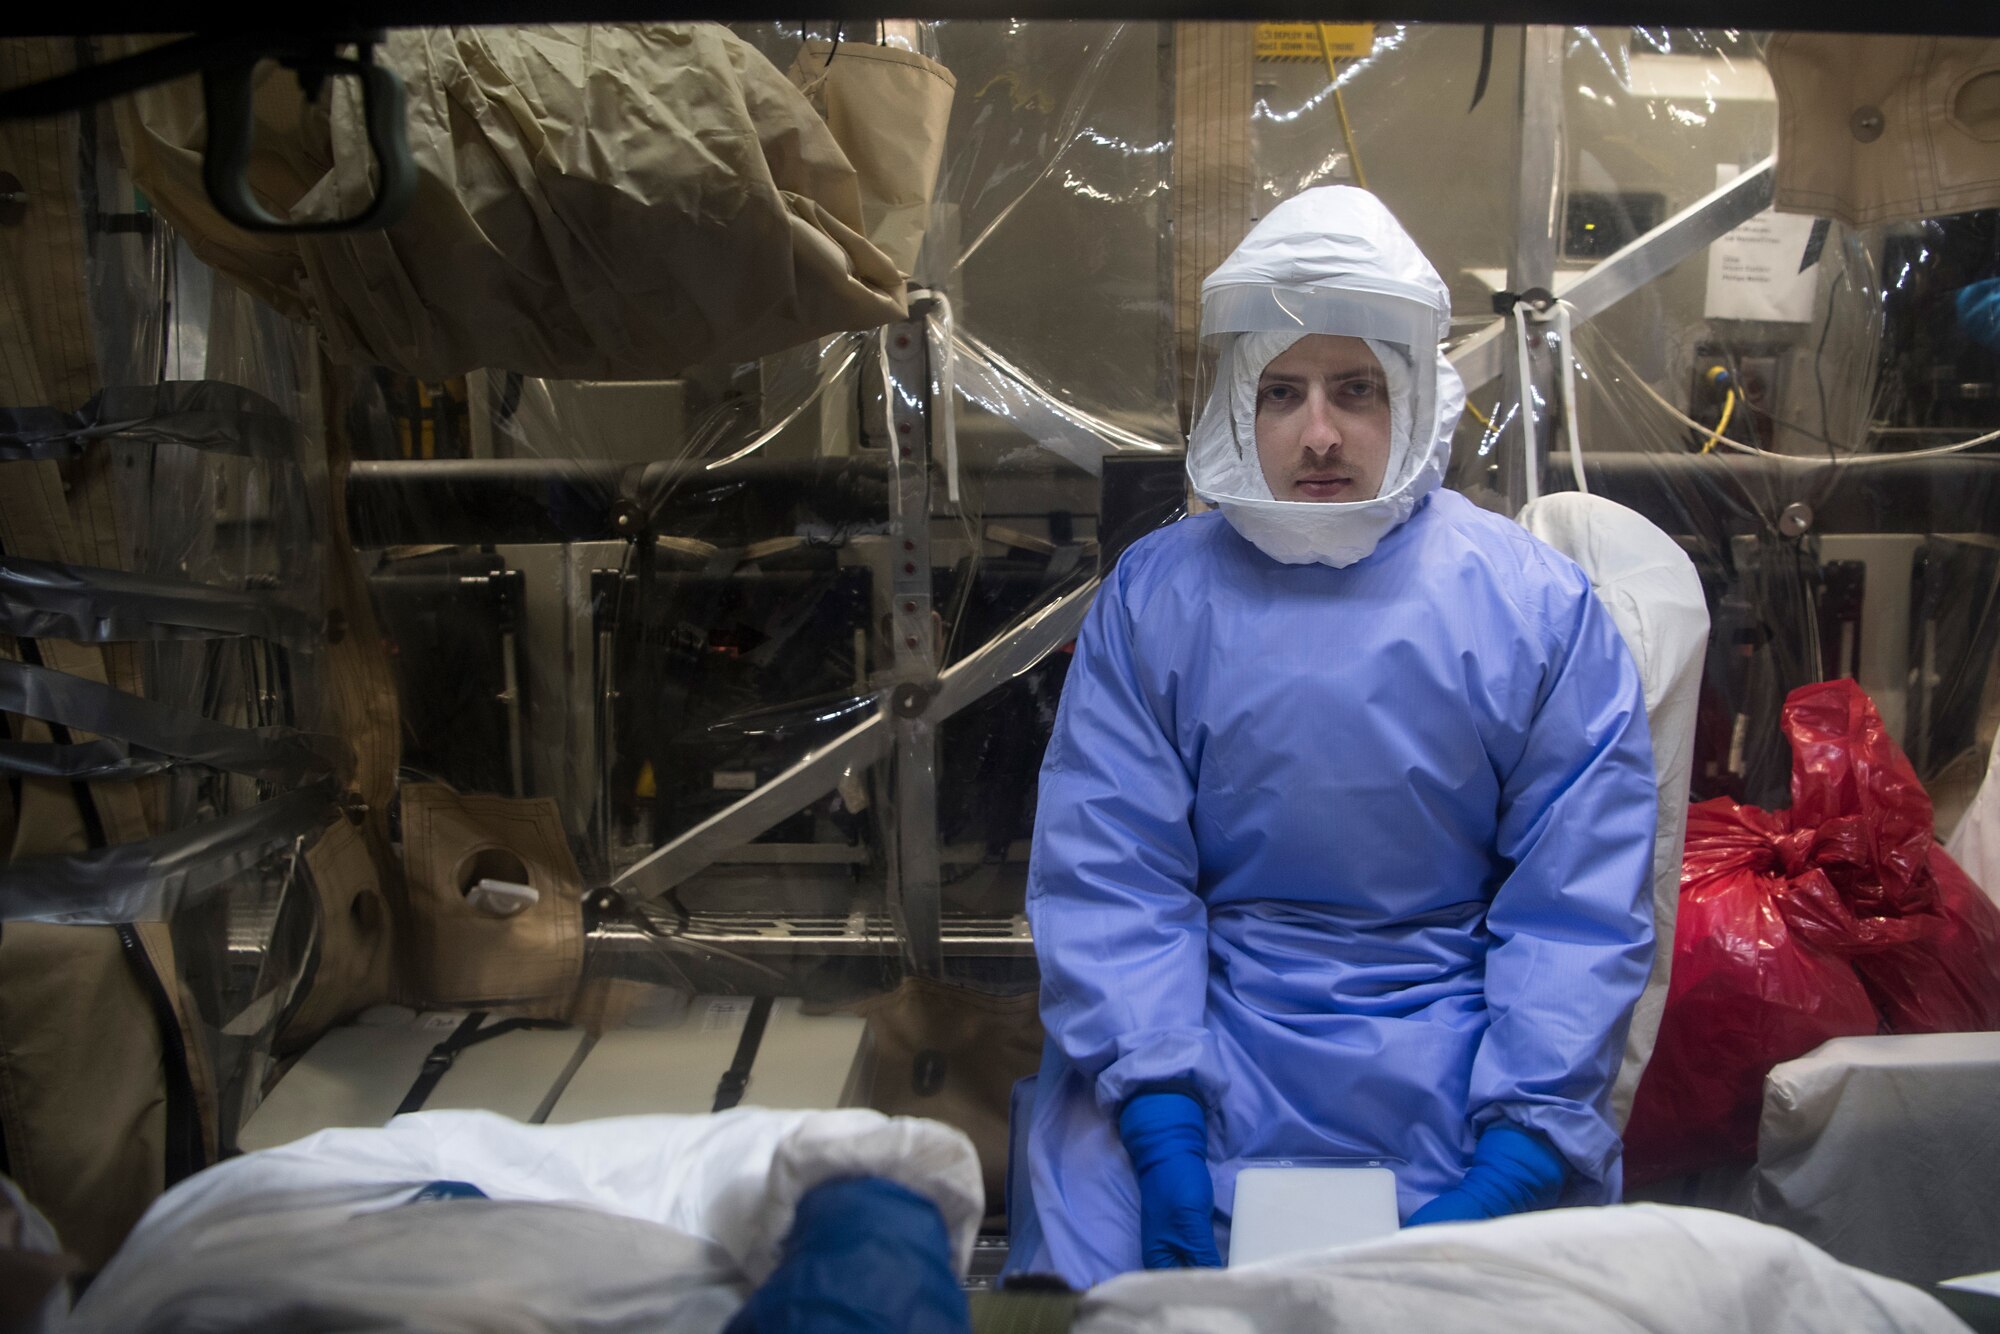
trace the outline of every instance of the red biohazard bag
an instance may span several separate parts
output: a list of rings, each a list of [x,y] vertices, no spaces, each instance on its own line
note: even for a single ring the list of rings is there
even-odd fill
[[[1825,851],[1818,860],[1853,910],[1871,916],[1930,918],[1931,927],[1897,949],[1855,958],[1856,971],[1878,1006],[1888,1030],[1900,1034],[2000,1030],[2000,912],[1934,842],[1933,807],[1907,758],[1889,737],[1870,698],[1849,680],[1795,690],[1786,703],[1784,726],[1794,752],[1792,825],[1840,834],[1840,852]]]
[[[1770,813],[1719,798],[1690,808],[1669,993],[1655,1050],[1637,1091],[1626,1133],[1626,1180],[1633,1185],[1754,1156],[1763,1080],[1770,1068],[1840,1036],[2000,1028],[2000,913],[1933,842],[1931,804],[1906,759],[1884,731],[1873,704],[1851,680],[1802,687],[1787,698],[1782,724],[1794,750],[1793,809]]]

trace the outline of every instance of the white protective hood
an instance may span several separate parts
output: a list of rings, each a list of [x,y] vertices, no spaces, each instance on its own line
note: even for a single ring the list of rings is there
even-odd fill
[[[1239,534],[1282,563],[1347,566],[1365,558],[1442,480],[1465,394],[1459,377],[1439,349],[1451,314],[1448,291],[1429,261],[1376,197],[1353,187],[1322,187],[1303,192],[1273,209],[1203,284],[1202,352],[1214,367],[1189,440],[1188,473],[1194,492],[1218,507]],[[1382,360],[1392,399],[1392,450],[1380,495],[1367,501],[1341,503],[1274,500],[1256,458],[1253,387],[1265,364],[1299,338],[1314,332],[1363,337]]]

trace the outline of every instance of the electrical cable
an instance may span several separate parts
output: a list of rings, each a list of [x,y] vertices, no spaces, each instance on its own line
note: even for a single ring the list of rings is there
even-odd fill
[[[1716,426],[1699,453],[1705,455],[1713,451],[1716,444],[1723,439],[1736,402],[1736,391],[1732,386],[1726,392],[1723,408]]]
[[[1698,453],[1705,455],[1712,452],[1717,442],[1723,440],[1737,400],[1736,377],[1731,370],[1719,366],[1709,368],[1704,377],[1711,386],[1725,387],[1725,398],[1717,424]]]
[[[1558,299],[1553,310],[1560,350],[1562,406],[1573,476],[1578,492],[1588,495],[1589,491],[1583,464],[1575,374],[1575,359],[1572,353],[1572,306]]]
[[[1361,162],[1338,80],[1338,70],[1327,39],[1327,23],[1317,23],[1316,29],[1323,57],[1326,61],[1334,103],[1356,184],[1363,189],[1369,188]]]
[[[1919,450],[1864,454],[1828,455],[1828,463],[1837,467],[1889,463],[1955,454],[2000,440],[2000,429],[1961,442]],[[1645,381],[1616,350],[1607,348],[1611,357],[1624,371],[1629,380],[1676,420],[1700,432],[1709,433],[1714,429],[1695,420],[1676,408]],[[1723,437],[1716,442],[1738,453],[1792,462],[1811,461],[1801,456],[1763,449]],[[1800,431],[1809,437],[1831,445],[1825,438],[1814,433]],[[1799,429],[1773,418],[1778,424]]]

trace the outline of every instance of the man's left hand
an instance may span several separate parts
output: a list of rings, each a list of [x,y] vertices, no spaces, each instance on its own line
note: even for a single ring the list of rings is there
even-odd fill
[[[1458,1186],[1437,1196],[1412,1214],[1405,1227],[1481,1220],[1548,1207],[1558,1200],[1569,1175],[1566,1163],[1542,1135],[1502,1122],[1493,1125],[1481,1135],[1472,1164]]]

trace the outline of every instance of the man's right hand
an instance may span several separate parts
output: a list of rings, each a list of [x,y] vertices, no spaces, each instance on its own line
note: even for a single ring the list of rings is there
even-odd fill
[[[1214,1194],[1207,1162],[1207,1131],[1205,1111],[1197,1100],[1178,1092],[1141,1093],[1128,1101],[1119,1118],[1119,1131],[1137,1176],[1141,1203],[1140,1238],[1145,1268],[1223,1267],[1214,1236]]]

